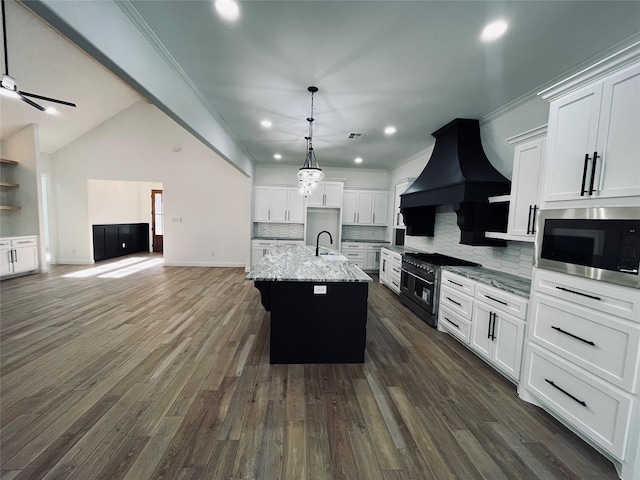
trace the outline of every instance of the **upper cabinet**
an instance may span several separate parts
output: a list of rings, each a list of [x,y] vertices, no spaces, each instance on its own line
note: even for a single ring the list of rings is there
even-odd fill
[[[640,195],[640,74],[640,53],[636,50],[617,55],[542,93],[543,97],[551,101],[550,108],[543,200],[546,208],[601,206],[626,206],[636,204]]]
[[[541,171],[545,148],[547,126],[543,126],[506,140],[511,144],[515,145],[513,169],[507,230],[507,239],[534,242],[535,221],[538,210],[541,186]]]
[[[296,188],[288,187],[272,187],[260,186],[254,188],[254,222],[261,222],[298,223],[303,223],[303,196],[298,192]]]
[[[395,184],[393,189],[394,197],[393,224],[394,228],[405,228],[405,227],[402,215],[400,211],[400,202],[401,198],[400,195],[405,192],[407,188],[412,184],[412,180],[406,179]]]
[[[307,206],[312,207],[326,207],[339,208],[342,206],[343,196],[343,184],[340,182],[320,182],[307,199]]]
[[[345,190],[343,196],[343,202],[342,223],[346,225],[378,225],[382,226],[386,225],[387,211],[387,192]]]

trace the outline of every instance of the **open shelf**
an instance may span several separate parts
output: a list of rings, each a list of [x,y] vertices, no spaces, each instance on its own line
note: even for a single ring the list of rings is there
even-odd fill
[[[18,164],[18,162],[13,160],[3,159],[5,158],[0,158],[0,162],[1,164],[16,165]]]
[[[19,209],[22,207],[16,206],[4,205],[0,205],[0,210],[11,211],[21,210]]]
[[[0,182],[0,187],[15,188],[19,187],[19,184],[15,183],[5,182]]]

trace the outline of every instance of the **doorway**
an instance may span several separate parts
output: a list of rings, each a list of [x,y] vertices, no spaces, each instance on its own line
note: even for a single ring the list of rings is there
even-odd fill
[[[163,213],[163,190],[151,189],[152,219],[152,251],[156,253],[163,253],[163,220],[164,222]]]

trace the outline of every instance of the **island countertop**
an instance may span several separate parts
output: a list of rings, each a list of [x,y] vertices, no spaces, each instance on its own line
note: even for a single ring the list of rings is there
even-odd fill
[[[282,245],[273,249],[254,266],[246,277],[247,280],[260,281],[307,282],[369,282],[373,281],[371,277],[365,273],[357,266],[347,261],[328,260],[315,256],[315,247],[304,245]],[[320,247],[320,251],[336,253],[324,247]]]

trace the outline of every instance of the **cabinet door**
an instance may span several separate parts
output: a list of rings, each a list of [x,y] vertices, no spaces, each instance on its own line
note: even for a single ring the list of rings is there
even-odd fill
[[[288,196],[288,192],[286,188],[270,188],[269,218],[271,222],[285,222],[287,218],[288,202],[287,204]]]
[[[300,193],[297,188],[287,188],[288,196],[288,222],[295,223],[304,223],[304,197]]]
[[[0,276],[9,275],[13,273],[12,254],[12,249],[2,249],[0,252]]]
[[[547,145],[549,152],[547,156],[544,200],[549,202],[558,201],[580,199],[582,181],[585,176],[585,154],[589,157],[586,173],[590,172],[593,153],[596,149],[597,132],[602,93],[602,84],[596,84],[582,89],[552,102],[550,107],[549,128],[549,133]],[[585,178],[587,189],[589,179]]]
[[[640,194],[640,65],[636,65],[605,80],[603,86],[602,107],[598,132],[597,151],[600,156],[595,172],[600,172],[600,178],[596,178],[597,191],[593,194],[592,198],[635,196]]]
[[[13,263],[14,273],[21,273],[36,270],[38,267],[37,250],[37,246],[28,246],[24,247],[19,247],[14,249],[14,265]]]
[[[533,141],[515,147],[513,176],[509,209],[508,232],[509,237],[524,241],[534,241],[533,226],[534,206],[538,206],[538,200],[541,169],[545,143],[544,138]]]
[[[267,187],[255,187],[254,192],[254,222],[265,222],[269,221],[270,198],[270,189]]]
[[[324,184],[324,193],[325,197],[324,205],[328,207],[333,207],[340,208],[342,205],[343,189],[343,185],[340,183],[333,183],[329,182]]]
[[[358,193],[354,191],[344,191],[343,196],[342,223],[345,224],[357,224],[357,209]]]
[[[253,247],[252,250],[252,266],[254,266],[262,259],[265,254],[265,249],[262,247]]]
[[[372,212],[373,192],[358,192],[357,199],[357,209],[356,220],[357,224],[364,225],[368,225],[372,224],[372,218],[373,210]]]
[[[495,329],[493,345],[493,360],[498,368],[515,380],[519,380],[521,363],[524,344],[524,322],[510,315],[494,310],[495,318]]]
[[[373,199],[372,203],[373,207],[373,214],[372,223],[375,225],[387,225],[387,216],[388,196],[388,192],[373,192]]]
[[[364,265],[366,270],[374,270],[378,269],[379,265],[379,250],[374,250],[366,249],[365,252],[365,258]]]
[[[384,284],[388,284],[387,274],[389,257],[388,256],[385,252],[381,251],[380,261],[379,274],[379,282]]]
[[[311,194],[307,198],[307,206],[313,206],[311,207],[320,206],[324,206],[324,184],[320,183],[313,189],[312,188]]]
[[[475,302],[472,318],[472,329],[470,342],[470,346],[479,354],[487,359],[491,360],[493,344],[492,343],[491,335],[493,328],[492,319],[493,315],[490,307],[485,305],[480,302]]]

